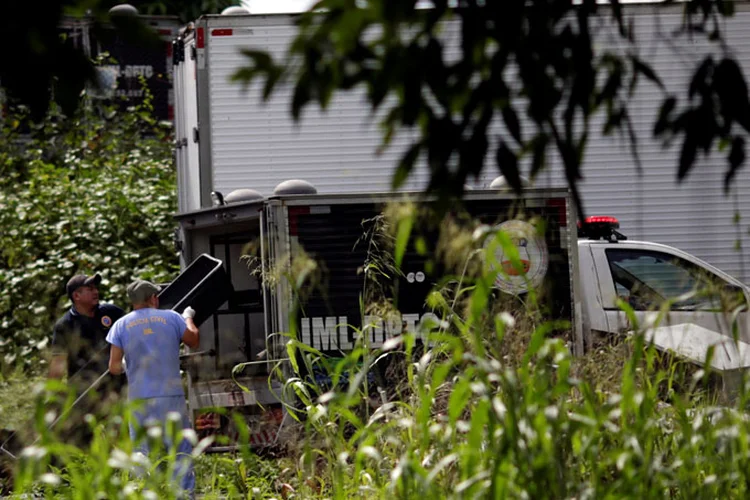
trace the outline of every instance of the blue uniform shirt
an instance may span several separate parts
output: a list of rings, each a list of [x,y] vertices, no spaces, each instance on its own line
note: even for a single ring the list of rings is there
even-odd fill
[[[183,334],[187,327],[184,319],[175,311],[146,308],[133,311],[120,319],[112,326],[106,338],[107,342],[121,348],[124,352],[128,385],[128,395],[131,400],[137,399],[184,395],[180,374],[179,349]]]

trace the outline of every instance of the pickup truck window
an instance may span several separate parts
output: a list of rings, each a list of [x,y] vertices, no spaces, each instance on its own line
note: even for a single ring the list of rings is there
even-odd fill
[[[701,310],[706,311],[731,310],[744,301],[742,291],[719,277],[685,260],[666,253],[645,250],[629,249],[607,249],[606,254],[618,297],[627,302],[636,310],[657,310],[665,300],[673,300],[670,310],[681,311]]]

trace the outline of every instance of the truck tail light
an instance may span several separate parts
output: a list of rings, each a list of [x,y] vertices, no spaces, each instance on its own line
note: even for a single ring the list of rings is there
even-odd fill
[[[201,49],[205,48],[205,31],[203,27],[198,27],[196,30],[196,47],[197,49]]]

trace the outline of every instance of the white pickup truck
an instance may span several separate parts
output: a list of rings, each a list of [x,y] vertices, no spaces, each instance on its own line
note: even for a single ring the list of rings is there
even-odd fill
[[[710,347],[715,346],[710,361],[712,367],[723,375],[726,389],[731,391],[739,380],[741,371],[750,366],[750,338],[748,304],[750,289],[743,283],[706,262],[676,248],[652,242],[630,241],[618,232],[619,222],[613,217],[590,217],[580,227],[578,245],[578,262],[584,318],[584,334],[598,332],[616,333],[640,331],[660,349],[673,351],[696,363],[705,364]],[[632,308],[638,324],[634,325],[618,304],[618,300],[624,301]]]

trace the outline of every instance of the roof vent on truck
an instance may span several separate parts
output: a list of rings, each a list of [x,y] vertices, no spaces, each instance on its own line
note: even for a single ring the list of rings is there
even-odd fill
[[[290,195],[313,194],[317,194],[317,189],[310,183],[304,180],[298,179],[292,179],[284,181],[277,185],[274,191],[274,195]]]
[[[238,6],[230,6],[221,11],[221,15],[249,15],[250,11],[244,7]]]
[[[238,189],[231,192],[223,198],[225,204],[245,202],[258,201],[263,200],[263,195],[256,190],[243,188],[244,189]]]
[[[502,175],[495,178],[490,184],[489,188],[491,189],[502,190],[511,189],[511,188],[505,176]],[[525,176],[520,176],[521,184],[523,187],[527,187],[531,184]]]
[[[617,218],[610,216],[591,216],[586,218],[583,222],[578,221],[578,236],[594,240],[600,239],[615,242],[627,239],[627,237],[618,231],[620,226]]]
[[[127,3],[123,3],[115,6],[109,9],[109,15],[113,17],[120,16],[138,16],[139,14],[137,8],[132,5]]]

